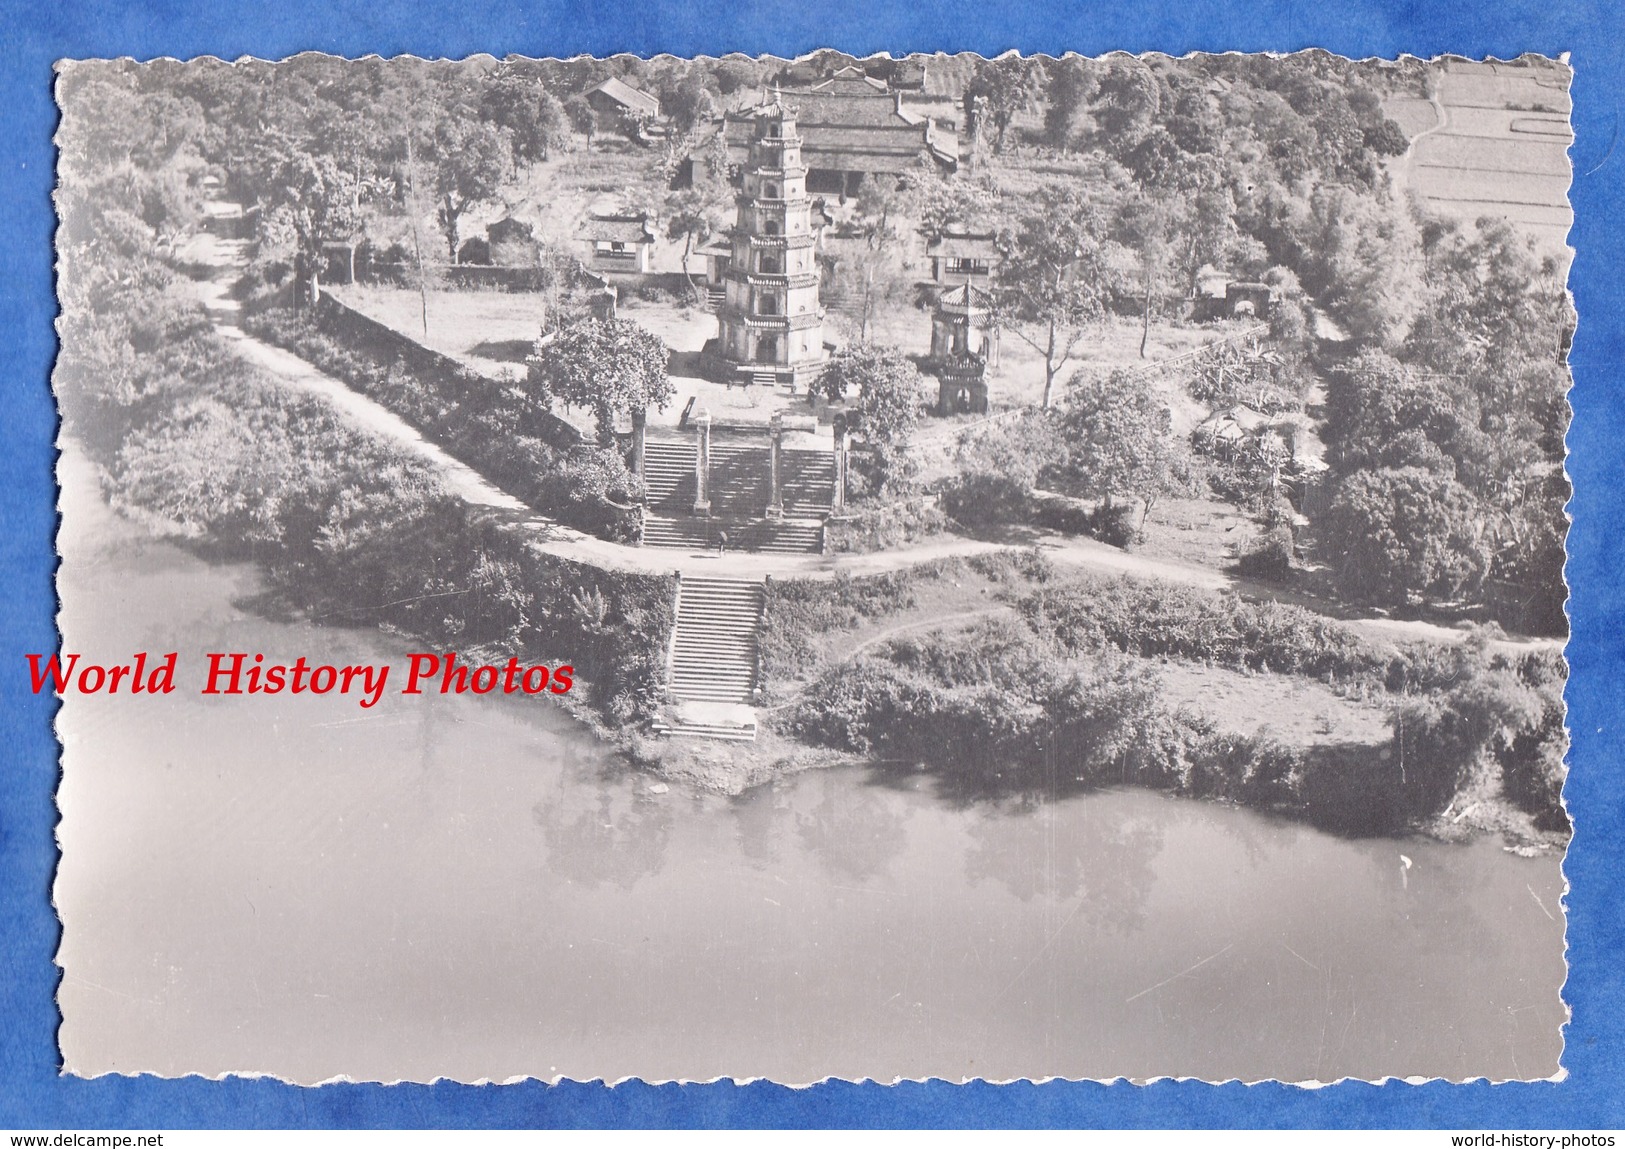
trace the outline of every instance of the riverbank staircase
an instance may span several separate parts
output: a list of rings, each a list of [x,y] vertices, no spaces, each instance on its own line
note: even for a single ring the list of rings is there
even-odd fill
[[[782,518],[769,519],[771,447],[752,443],[735,443],[714,437],[710,450],[711,515],[695,515],[696,449],[694,443],[650,439],[644,446],[644,481],[647,510],[644,521],[644,546],[692,550],[714,549],[725,531],[729,549],[747,552],[803,554],[822,553],[825,520],[833,505],[835,477],[834,459],[829,451],[783,449],[780,456]]]
[[[763,582],[710,578],[687,577],[680,579],[674,631],[669,654],[668,692],[673,702],[653,725],[657,734],[735,740],[755,740],[756,722],[752,704],[758,682],[759,634],[765,594]]]

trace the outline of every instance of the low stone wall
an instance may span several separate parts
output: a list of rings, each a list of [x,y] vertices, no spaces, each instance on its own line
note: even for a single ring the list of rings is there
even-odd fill
[[[549,272],[535,267],[516,267],[479,264],[430,264],[425,269],[432,288],[438,290],[478,290],[520,293],[540,292],[546,288]],[[661,290],[675,295],[692,291],[691,284],[705,289],[705,267],[703,258],[695,257],[691,279],[678,272],[641,272],[596,266],[583,269],[583,274],[603,284],[612,285],[623,295],[644,290]],[[379,263],[358,269],[358,280],[369,283],[415,288],[419,278],[415,265]]]
[[[379,359],[399,361],[415,374],[440,384],[447,394],[460,394],[464,388],[463,380],[473,372],[455,359],[427,347],[350,307],[329,293],[323,293],[317,308],[317,324],[323,331]],[[567,450],[584,442],[581,432],[570,423],[548,412],[536,414],[539,438],[558,449]]]
[[[432,288],[455,290],[483,290],[516,293],[539,292],[545,288],[547,274],[542,268],[501,266],[482,264],[429,264],[424,268]],[[358,279],[364,282],[402,287],[415,288],[419,280],[418,268],[410,264],[376,263],[358,269]]]

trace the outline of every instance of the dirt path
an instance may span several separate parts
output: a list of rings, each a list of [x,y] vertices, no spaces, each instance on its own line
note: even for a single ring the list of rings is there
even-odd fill
[[[1431,136],[1445,132],[1449,125],[1448,111],[1439,94],[1436,84],[1427,96],[1436,117],[1435,125],[1420,132],[1410,140],[1406,151],[1394,168],[1395,181],[1399,186],[1395,189],[1402,197],[1416,187],[1415,170],[1418,161],[1419,145]]]
[[[197,284],[199,296],[216,330],[241,357],[286,384],[326,400],[361,427],[403,446],[435,466],[450,492],[469,503],[510,512],[527,511],[523,503],[441,449],[391,411],[291,353],[249,335],[239,327],[241,304],[230,296],[231,288],[246,266],[245,241],[225,239],[209,232],[202,232],[192,238],[181,253],[186,260],[212,268],[212,277]],[[212,201],[205,206],[210,218],[224,220],[240,216],[238,205]]]
[[[872,647],[916,630],[939,629],[997,616],[1014,616],[1015,608],[1005,605],[921,619],[891,627],[871,636],[843,653],[834,665],[851,661]]]

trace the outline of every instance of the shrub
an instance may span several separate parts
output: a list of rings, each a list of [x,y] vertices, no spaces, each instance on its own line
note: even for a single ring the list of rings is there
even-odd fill
[[[894,547],[942,533],[950,527],[948,516],[932,501],[920,499],[865,504],[826,523],[825,548],[828,553],[865,553]]]
[[[1032,522],[1039,526],[1065,534],[1074,535],[1093,534],[1098,519],[1097,512],[1083,503],[1067,497],[1046,494],[1033,496],[1030,502]]]
[[[911,608],[915,602],[914,582],[921,576],[917,571],[902,571],[855,579],[842,573],[827,581],[802,579],[769,579],[766,584],[759,638],[759,665],[763,678],[770,681],[796,678],[813,665],[817,637],[835,631],[853,629],[865,618],[881,617]]]
[[[447,649],[486,648],[574,664],[581,698],[611,724],[649,718],[661,695],[666,647],[673,623],[671,578],[601,570],[538,551],[525,528],[502,524],[446,493],[432,469],[400,447],[347,425],[325,402],[281,388],[223,350],[216,335],[194,331],[187,337],[197,345],[162,404],[136,424],[127,421],[107,475],[113,504],[174,530],[210,550],[260,562],[276,591],[318,621],[389,625]]]
[[[1321,523],[1323,545],[1335,559],[1335,573],[1340,590],[1353,600],[1401,606],[1414,599],[1445,600],[1477,592],[1489,568],[1489,541],[1481,528],[1482,512],[1474,495],[1451,477],[1417,467],[1357,471],[1341,481]]]
[[[945,484],[941,493],[941,505],[944,512],[955,521],[971,528],[1003,527],[1024,522],[1029,518],[1029,501],[1027,491],[1018,480],[1009,476],[987,471],[977,471],[957,476]]]
[[[1112,546],[1127,550],[1138,538],[1138,531],[1134,523],[1135,508],[1128,504],[1103,504],[1090,515],[1088,530],[1093,537]]]
[[[273,308],[245,318],[244,325],[256,335],[296,353],[396,413],[450,453],[532,507],[567,524],[611,541],[634,542],[640,537],[641,517],[633,503],[639,495],[638,483],[614,448],[582,445],[561,449],[540,437],[554,432],[557,421],[511,390],[470,370],[431,370],[388,355],[390,349],[346,346],[307,316]]]
[[[1269,530],[1239,557],[1237,569],[1243,576],[1277,582],[1285,582],[1290,576],[1294,550],[1293,536],[1289,527],[1278,526]]]
[[[1564,709],[1559,699],[1546,702],[1538,721],[1519,729],[1494,749],[1502,774],[1503,791],[1512,802],[1536,816],[1543,828],[1565,828],[1568,822],[1561,798],[1566,769],[1563,761],[1569,740],[1563,726]]]
[[[1232,595],[1156,581],[1085,577],[1035,590],[1018,601],[1018,607],[1038,632],[1052,634],[1070,654],[1088,653],[1110,647],[1141,656],[1190,658],[1223,666],[1295,674],[1337,682],[1358,682],[1380,690],[1446,689],[1460,681],[1466,662],[1482,656],[1465,646],[1414,645],[1390,651],[1370,646],[1352,628],[1298,606],[1271,601],[1254,602]]]

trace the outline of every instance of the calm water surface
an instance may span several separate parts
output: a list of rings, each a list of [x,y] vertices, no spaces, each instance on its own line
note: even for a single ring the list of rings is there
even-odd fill
[[[925,779],[901,788],[856,769],[807,773],[734,799],[649,788],[545,701],[388,696],[372,711],[340,697],[200,698],[204,650],[264,651],[269,659],[403,663],[404,644],[379,633],[268,622],[234,605],[259,587],[251,567],[210,565],[113,519],[71,454],[64,477],[63,624],[67,648],[108,659],[180,649],[178,691],[167,698],[69,698],[58,723],[66,746],[58,904],[65,924],[62,1045],[70,1072],[268,1072],[292,1079],[714,1078],[1152,1076],[1333,1079],[1346,1075],[1549,1076],[1561,1054],[1562,882],[1557,858],[1517,859],[1491,840],[1460,848],[1413,840],[1347,841],[1243,811],[1127,790],[1048,802],[952,805]]]

